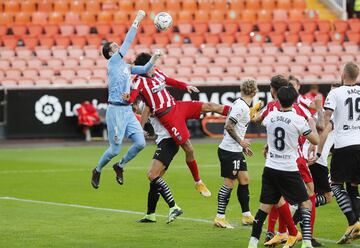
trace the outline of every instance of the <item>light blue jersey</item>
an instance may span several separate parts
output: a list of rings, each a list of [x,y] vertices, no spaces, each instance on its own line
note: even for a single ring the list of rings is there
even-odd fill
[[[128,32],[123,43],[120,48],[108,61],[108,100],[109,104],[106,115],[107,130],[108,130],[109,147],[100,159],[96,168],[97,172],[101,172],[102,168],[114,157],[120,153],[122,141],[125,136],[133,141],[133,144],[118,164],[121,168],[122,167],[139,153],[145,146],[145,140],[142,127],[136,118],[131,106],[127,102],[123,100],[122,93],[130,93],[130,78],[131,74],[145,74],[152,68],[153,64],[149,62],[144,66],[131,66],[123,59],[136,35],[137,27],[132,26]]]

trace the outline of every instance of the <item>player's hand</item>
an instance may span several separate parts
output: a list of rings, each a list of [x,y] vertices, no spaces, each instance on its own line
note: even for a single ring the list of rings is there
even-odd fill
[[[265,159],[267,157],[268,149],[268,145],[265,145],[262,152]]]
[[[318,109],[322,109],[323,105],[323,99],[321,95],[319,93],[314,99],[315,104],[315,108]]]
[[[253,152],[250,148],[246,148],[243,150],[245,155],[250,157],[253,156]]]
[[[311,165],[315,163],[318,158],[317,158],[316,154],[317,148],[316,146],[311,144],[309,147],[308,152],[308,165]]]
[[[187,86],[187,91],[190,93],[194,93],[192,92],[199,93],[200,92],[198,88],[194,86]]]
[[[137,14],[136,19],[138,22],[142,21],[143,19],[146,15],[145,11],[141,10],[139,10]]]
[[[163,56],[163,54],[162,50],[159,49],[158,48],[152,56],[150,60],[150,62],[154,65],[158,59],[162,56]]]
[[[264,102],[260,101],[255,104],[253,106],[250,110],[250,119],[252,120],[259,114],[259,110],[262,108],[263,104],[263,103]]]
[[[149,133],[147,131],[143,130],[144,134],[145,139],[146,138],[150,137]]]
[[[123,92],[122,97],[125,101],[129,101],[130,99],[130,94],[128,93],[124,93]]]
[[[251,140],[245,139],[240,141],[240,146],[241,146],[245,149],[249,148],[251,144],[250,141]]]

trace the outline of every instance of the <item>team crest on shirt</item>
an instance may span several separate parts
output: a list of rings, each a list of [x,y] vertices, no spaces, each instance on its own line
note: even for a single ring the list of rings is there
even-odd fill
[[[237,171],[235,170],[233,170],[233,174],[234,176],[237,175]]]
[[[165,89],[166,88],[166,84],[162,82],[163,83],[158,84],[160,85],[154,86],[151,90],[153,94],[154,92],[154,94],[159,92]]]

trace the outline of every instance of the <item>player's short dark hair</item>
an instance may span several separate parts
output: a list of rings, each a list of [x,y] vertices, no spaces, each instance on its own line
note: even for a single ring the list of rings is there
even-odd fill
[[[284,86],[289,86],[289,81],[282,75],[276,75],[272,77],[270,81],[270,85],[277,93],[279,89]]]
[[[103,45],[102,52],[103,56],[108,60],[111,58],[110,54],[111,50],[111,46],[112,42],[107,42]]]
[[[353,62],[350,62],[346,63],[346,64],[344,68],[344,73],[346,73],[347,77],[351,80],[356,81],[357,78],[359,74],[359,69],[358,65]]]
[[[292,106],[296,99],[297,99],[298,95],[294,87],[290,86],[284,86],[280,88],[277,93],[279,101],[282,107],[286,108]]]
[[[136,65],[143,66],[149,62],[151,58],[151,54],[143,52],[143,53],[138,54],[135,59],[134,64]]]

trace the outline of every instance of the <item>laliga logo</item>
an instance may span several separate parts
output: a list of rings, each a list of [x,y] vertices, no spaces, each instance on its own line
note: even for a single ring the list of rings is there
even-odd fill
[[[62,112],[62,107],[60,103],[58,98],[54,97],[55,96],[43,95],[35,104],[35,115],[37,119],[43,123],[43,124],[48,125],[52,123],[56,123],[59,119]]]

